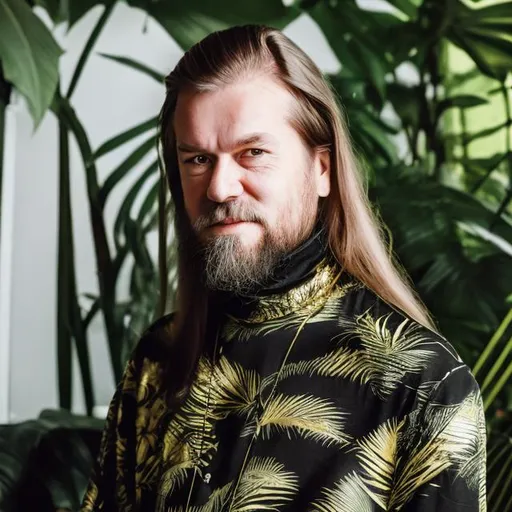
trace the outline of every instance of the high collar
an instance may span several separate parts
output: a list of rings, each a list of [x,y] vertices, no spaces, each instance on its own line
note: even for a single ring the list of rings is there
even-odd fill
[[[323,227],[317,226],[310,237],[302,243],[298,247],[281,259],[274,272],[271,279],[264,286],[250,294],[238,295],[228,294],[224,292],[213,294],[212,298],[217,311],[238,318],[248,318],[254,313],[261,301],[265,301],[269,298],[286,295],[291,290],[297,288],[311,280],[318,272],[319,266],[330,259],[326,232]]]

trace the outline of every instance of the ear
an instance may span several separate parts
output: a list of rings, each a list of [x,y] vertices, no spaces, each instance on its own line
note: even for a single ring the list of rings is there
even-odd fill
[[[331,161],[330,149],[327,147],[320,147],[315,150],[315,162],[314,166],[315,172],[315,179],[316,189],[319,197],[327,197],[330,192],[330,183]]]

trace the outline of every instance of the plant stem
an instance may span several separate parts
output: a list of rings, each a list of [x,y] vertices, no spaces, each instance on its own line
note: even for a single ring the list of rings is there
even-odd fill
[[[466,114],[464,108],[459,108],[460,119],[461,127],[461,134],[462,144],[463,158],[467,161],[469,158],[469,154],[467,138],[467,129]]]
[[[445,150],[443,142],[440,138],[438,132],[439,117],[438,110],[438,95],[440,82],[439,65],[439,59],[440,43],[430,45],[427,53],[426,62],[433,91],[432,105],[428,106],[428,100],[425,99],[426,107],[429,115],[426,117],[429,121],[426,126],[427,147],[435,154],[434,172],[434,178],[439,182],[441,178],[441,168],[445,161]]]
[[[90,35],[78,61],[77,65],[73,73],[71,81],[67,92],[65,98],[70,99],[77,85],[82,72],[102,30],[109,18],[117,2],[113,2],[105,7],[103,12]]]
[[[100,197],[100,188],[98,183],[96,166],[94,162],[92,150],[86,133],[68,100],[64,98],[58,98],[59,108],[59,114],[75,137],[85,166],[90,218],[93,234],[95,254],[100,295],[100,306],[102,310],[108,339],[111,361],[116,382],[120,381],[122,374],[122,365],[120,356],[121,350],[121,342],[122,324],[116,319],[115,310],[115,291],[116,275],[110,253]]]
[[[484,400],[484,410],[487,410],[503,387],[509,380],[509,379],[512,374],[512,361],[509,365],[501,375],[500,379],[498,381],[487,395]],[[512,336],[507,342],[507,343],[504,349],[508,354],[512,349]]]
[[[507,157],[510,158],[510,156],[505,153],[503,155],[494,167],[490,168],[482,178],[475,184],[471,190],[470,189],[471,194],[475,194],[496,169],[500,168],[499,167],[502,163]]]
[[[487,360],[490,354],[495,348],[501,338],[512,321],[512,308],[510,310],[498,328],[493,335],[491,339],[487,345],[484,351],[480,356],[473,369],[474,376],[476,376],[484,364]]]
[[[3,173],[4,146],[5,134],[5,113],[7,105],[9,104],[12,87],[11,84],[6,81],[3,75],[2,70],[1,61],[0,63],[0,212],[2,211],[1,208]]]
[[[59,190],[58,267],[57,326],[57,341],[59,388],[59,400],[61,407],[70,410],[72,405],[72,340],[74,340],[81,372],[85,403],[88,416],[92,414],[94,399],[87,339],[85,325],[82,320],[76,288],[76,277],[71,200],[69,147],[69,134],[67,126],[59,118]]]
[[[58,249],[57,298],[57,356],[59,400],[60,407],[67,410],[71,410],[72,400],[72,337],[70,320],[71,314],[70,293],[71,263],[72,254],[69,250],[71,229],[70,200],[69,161],[69,144],[67,128],[59,121],[59,206]]]

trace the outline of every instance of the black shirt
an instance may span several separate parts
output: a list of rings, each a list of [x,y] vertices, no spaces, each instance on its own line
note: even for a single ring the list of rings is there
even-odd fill
[[[388,304],[337,265],[329,255],[323,236],[316,234],[282,262],[274,281],[253,297],[235,297],[221,301],[224,305],[207,332],[216,346],[215,354],[202,356],[188,397],[178,411],[169,411],[160,377],[162,352],[154,349],[153,334],[167,328],[173,317],[163,317],[143,335],[111,403],[100,454],[82,507],[83,512],[153,510],[171,512],[230,511],[364,512],[381,510],[430,511],[485,511],[485,423],[479,389],[471,373],[445,338],[421,325]]]

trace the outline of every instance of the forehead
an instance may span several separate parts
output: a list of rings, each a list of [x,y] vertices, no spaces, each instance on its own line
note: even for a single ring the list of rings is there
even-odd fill
[[[269,77],[262,76],[248,80],[244,80],[231,85],[207,92],[184,91],[179,93],[174,119],[174,128],[178,143],[183,143],[200,146],[211,151],[227,149],[231,143],[248,133],[266,132],[278,138],[288,135],[294,131],[289,122],[291,108],[293,97],[284,87]]]

